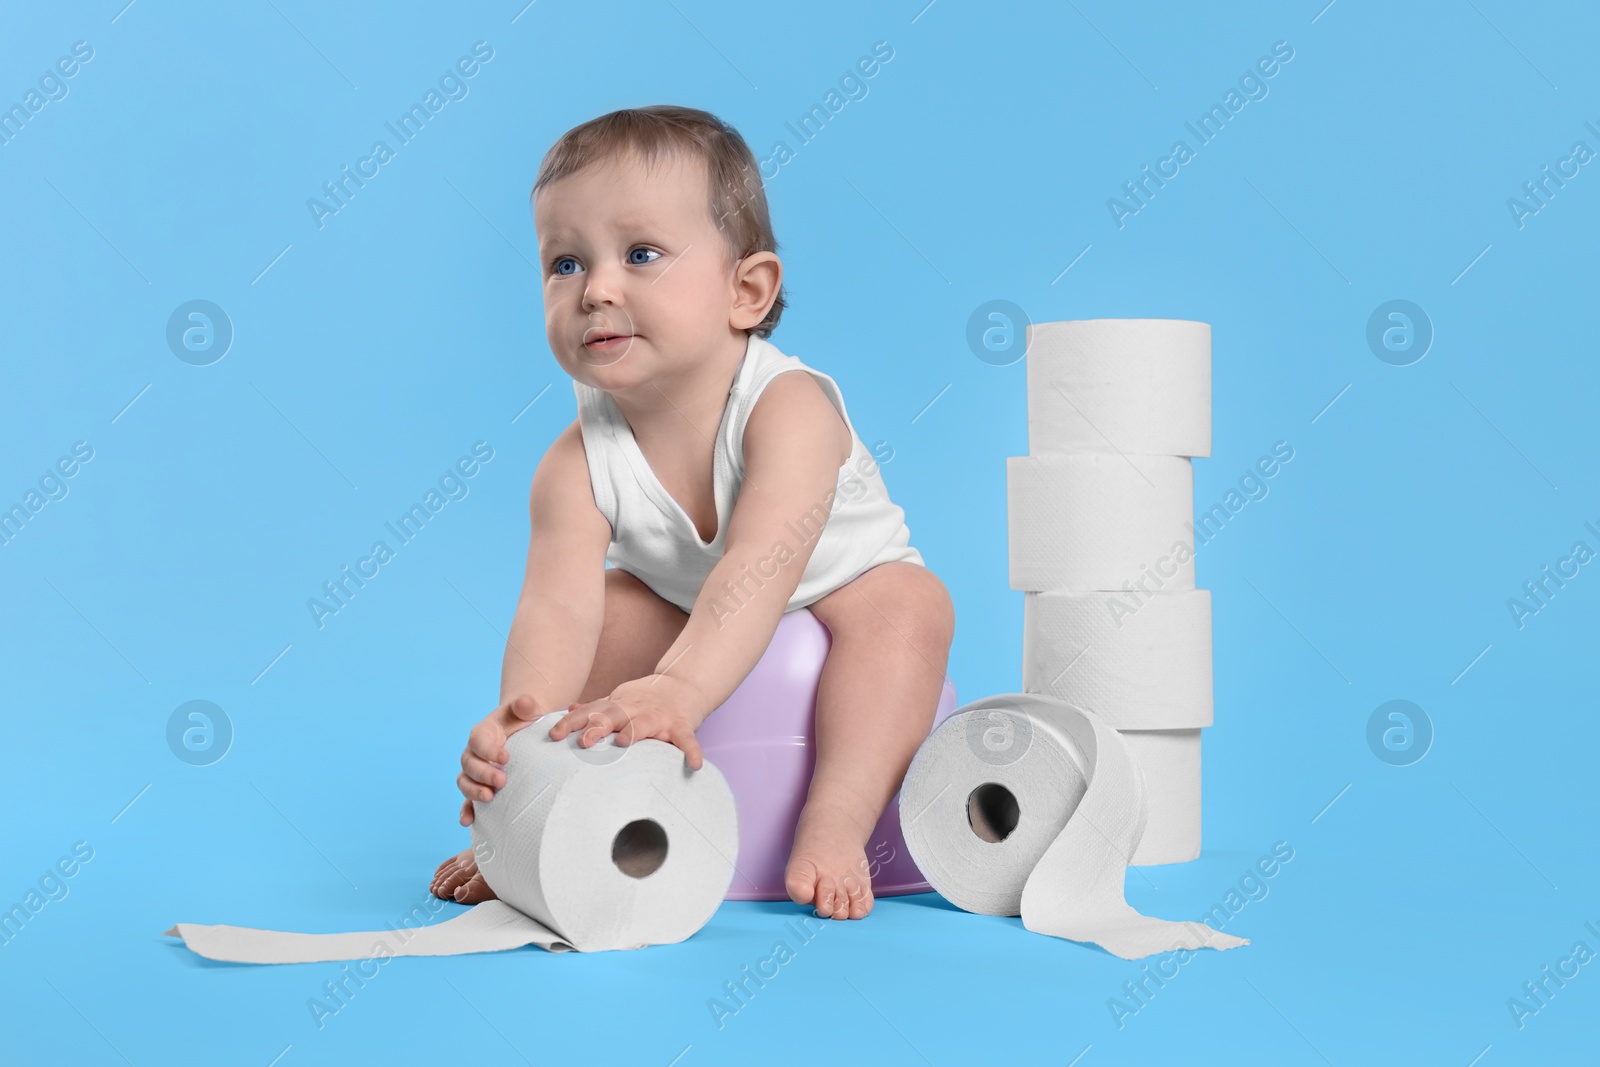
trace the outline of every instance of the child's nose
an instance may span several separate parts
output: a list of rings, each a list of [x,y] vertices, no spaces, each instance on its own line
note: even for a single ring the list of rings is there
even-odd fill
[[[619,268],[607,265],[590,268],[584,292],[584,302],[586,307],[591,308],[604,304],[616,304],[621,294],[621,286],[622,274]]]

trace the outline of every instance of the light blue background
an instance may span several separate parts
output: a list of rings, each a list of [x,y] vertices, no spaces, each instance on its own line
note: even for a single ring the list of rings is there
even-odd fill
[[[580,1055],[659,1065],[865,1058],[882,1063],[1149,1063],[1187,1056],[1272,1063],[1533,1063],[1595,1047],[1600,964],[1590,963],[1519,1030],[1506,1003],[1581,940],[1597,951],[1595,644],[1600,568],[1589,565],[1519,630],[1505,603],[1600,521],[1594,461],[1598,171],[1590,164],[1520,229],[1505,202],[1600,123],[1592,12],[1575,3],[1137,5],[810,4],[785,10],[688,0],[632,4],[322,5],[290,0],[225,4],[10,5],[0,33],[0,104],[13,104],[79,39],[95,55],[0,153],[6,219],[1,278],[0,503],[16,502],[78,439],[95,455],[0,554],[6,826],[0,902],[9,906],[80,839],[95,855],[0,953],[8,1063],[568,1062]],[[1253,944],[1193,960],[1119,1030],[1107,1005],[1140,966],[924,896],[882,900],[867,922],[831,925],[719,1031],[706,1005],[804,911],[786,904],[729,904],[690,942],[637,953],[552,956],[538,951],[392,962],[319,1031],[306,1005],[338,966],[216,966],[159,936],[176,919],[324,931],[378,928],[423,900],[434,864],[465,844],[453,778],[466,729],[491,707],[526,548],[528,483],[539,456],[574,415],[571,387],[546,348],[527,195],[541,155],[565,129],[613,108],[669,101],[710,109],[740,129],[760,156],[880,39],[895,57],[768,185],[792,305],[773,341],[839,380],[861,437],[894,446],[884,474],[926,560],[952,589],[959,621],[950,670],[962,702],[1019,688],[1022,595],[1007,586],[1004,457],[1026,453],[1024,363],[992,367],[966,347],[967,316],[989,299],[1013,300],[1034,319],[1172,316],[1213,324],[1214,451],[1194,464],[1197,507],[1208,508],[1280,439],[1295,456],[1198,557],[1199,584],[1214,591],[1216,725],[1205,733],[1204,856],[1128,877],[1129,900],[1163,917],[1199,917],[1281,840],[1295,856],[1227,926]],[[495,459],[321,631],[304,604],[480,439]],[[321,230],[304,204],[480,39],[494,59]],[[1121,230],[1107,204],[1281,40],[1295,58]],[[201,297],[224,307],[237,333],[227,357],[206,368],[180,362],[163,339],[173,309]],[[1366,347],[1367,316],[1391,298],[1421,304],[1437,334],[1420,363],[1391,367]],[[236,731],[225,759],[193,768],[166,747],[167,716],[191,698],[219,703]],[[1372,709],[1399,697],[1425,708],[1437,735],[1420,763],[1387,766],[1364,739]]]

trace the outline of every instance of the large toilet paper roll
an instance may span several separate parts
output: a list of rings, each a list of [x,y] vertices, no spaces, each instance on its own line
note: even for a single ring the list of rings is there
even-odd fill
[[[471,837],[481,872],[498,897],[446,922],[422,928],[338,934],[302,934],[224,925],[177,923],[171,931],[202,957],[236,962],[287,963],[494,951],[534,944],[552,951],[628,949],[683,941],[704,926],[718,909],[734,875],[738,844],[736,803],[724,777],[709,760],[692,772],[679,748],[653,738],[618,747],[614,734],[587,749],[577,746],[578,731],[555,743],[547,735],[565,712],[550,712],[507,739],[507,782],[488,803],[475,801]]]
[[[1201,731],[1197,729],[1120,732],[1141,771],[1145,787],[1147,816],[1145,832],[1130,861],[1134,866],[1187,862],[1198,857],[1201,850]]]
[[[1026,368],[1030,452],[1100,452],[1209,457],[1211,445],[1211,329],[1208,323],[1166,319],[1095,319],[1032,324],[1027,328]]]
[[[1192,523],[1193,513],[1193,473],[1190,459],[1173,456],[1096,454],[1049,454],[1006,458],[1010,588],[1029,591],[1061,590],[1074,591],[1119,590],[1138,581],[1149,567],[1174,572],[1165,587],[1174,590],[1195,588]]]
[[[986,914],[1019,915],[1028,930],[1096,944],[1127,960],[1184,948],[1232,948],[1249,942],[1196,922],[1173,922],[1143,916],[1124,901],[1124,882],[1129,859],[1137,852],[1145,829],[1144,785],[1124,740],[1095,714],[1049,696],[1012,693],[989,697],[958,708],[918,747],[900,791],[900,814],[908,849],[933,888],[961,909]]]
[[[1115,729],[1158,730],[1210,726],[1213,721],[1211,594],[1206,588],[1177,591],[1085,592],[1027,592],[1024,598],[1022,685],[1024,692],[1048,694],[1094,712]]]

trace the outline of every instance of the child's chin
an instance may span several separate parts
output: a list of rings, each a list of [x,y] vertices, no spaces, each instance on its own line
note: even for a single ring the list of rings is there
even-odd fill
[[[627,367],[627,351],[620,349],[586,350],[579,355],[578,369],[589,373],[612,378],[627,374],[631,368]]]

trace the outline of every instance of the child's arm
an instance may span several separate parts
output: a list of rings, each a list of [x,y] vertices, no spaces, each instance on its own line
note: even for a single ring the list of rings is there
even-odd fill
[[[571,703],[580,693],[593,664],[604,614],[604,562],[612,530],[594,502],[579,424],[575,422],[560,435],[544,455],[534,475],[530,495],[530,540],[524,582],[511,626],[503,661],[499,706],[471,730],[457,782],[465,798],[462,808],[462,826],[472,822],[472,800],[489,800],[505,780],[504,772],[491,764],[508,762],[505,739],[537,718]]]
[[[705,581],[680,636],[661,658],[653,676],[624,683],[608,697],[578,706],[552,728],[551,737],[558,740],[581,728],[580,744],[591,744],[617,730],[619,744],[654,736],[683,748],[693,769],[703,762],[693,731],[732,694],[766,650],[830,514],[841,465],[849,458],[852,442],[848,428],[813,377],[802,370],[779,375],[763,391],[747,422],[744,441],[745,478],[729,521],[724,554]]]
[[[503,660],[500,700],[505,703],[524,693],[533,696],[541,706],[540,715],[569,703],[579,694],[591,671],[603,620],[606,554],[613,531],[595,504],[579,424],[575,421],[557,438],[538,465],[530,491],[530,543],[523,584]]]

